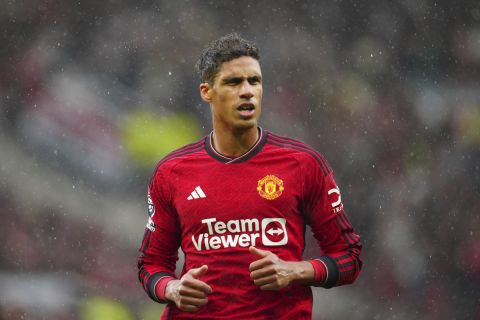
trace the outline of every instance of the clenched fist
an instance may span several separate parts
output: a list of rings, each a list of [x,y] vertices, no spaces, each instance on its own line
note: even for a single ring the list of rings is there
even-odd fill
[[[269,251],[258,249],[252,246],[248,250],[253,254],[259,258],[250,264],[249,268],[251,277],[254,281],[255,285],[259,286],[261,290],[278,290],[287,287],[295,281],[307,284],[313,281],[314,275],[314,271],[313,267],[309,262],[303,261],[285,261],[281,259],[275,254]]]
[[[200,308],[208,303],[208,295],[212,292],[212,288],[204,282],[198,279],[202,275],[206,273],[209,268],[205,265],[201,266],[203,267],[191,269],[178,280],[170,280],[167,284],[165,292],[165,297],[176,304],[177,308],[186,312],[194,312],[199,310]]]

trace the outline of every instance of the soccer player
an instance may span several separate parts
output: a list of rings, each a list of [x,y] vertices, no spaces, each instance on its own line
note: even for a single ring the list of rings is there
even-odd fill
[[[203,139],[172,152],[158,163],[148,188],[149,217],[138,260],[139,279],[150,298],[158,302],[168,303],[161,319],[311,319],[312,309],[311,285],[329,288],[351,283],[357,278],[361,268],[359,236],[355,233],[344,212],[340,191],[334,180],[332,170],[323,156],[302,142],[271,133],[258,126],[262,99],[262,77],[257,46],[235,34],[230,34],[211,43],[203,52],[197,64],[201,79],[199,89],[202,99],[210,105],[213,121],[213,131]],[[319,256],[310,260],[301,260],[305,244],[305,227],[308,223],[319,246]],[[186,256],[183,270],[179,278],[174,274],[180,246]]]

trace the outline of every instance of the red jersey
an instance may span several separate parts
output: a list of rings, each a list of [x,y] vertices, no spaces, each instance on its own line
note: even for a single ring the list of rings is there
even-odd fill
[[[326,276],[314,285],[328,288],[354,282],[361,269],[359,236],[355,234],[344,213],[339,189],[334,180],[332,170],[323,156],[304,143],[259,129],[260,135],[259,140],[248,152],[237,158],[225,157],[214,150],[212,143],[212,134],[198,142],[174,151],[158,163],[149,187],[149,219],[142,244],[138,264],[140,281],[148,295],[157,302],[165,302],[155,289],[176,276],[174,272],[180,246],[185,254],[185,262],[182,273],[205,264],[209,270],[199,278],[212,287],[213,291],[208,297],[208,303],[195,313],[182,312],[172,303],[168,304],[162,318],[167,319],[311,319],[312,307],[312,294],[310,286],[298,284],[276,291],[261,291],[250,277],[249,264],[258,259],[249,252],[249,246],[271,251],[285,261],[301,261],[305,243],[305,225],[309,224],[319,247],[319,257],[310,261],[316,272],[321,269]]]

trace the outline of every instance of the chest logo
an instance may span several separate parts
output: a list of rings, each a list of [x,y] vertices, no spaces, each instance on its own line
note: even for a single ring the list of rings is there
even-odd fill
[[[283,180],[280,179],[273,175],[268,175],[258,181],[257,191],[258,191],[260,196],[268,200],[273,200],[279,197],[282,193],[284,189]]]

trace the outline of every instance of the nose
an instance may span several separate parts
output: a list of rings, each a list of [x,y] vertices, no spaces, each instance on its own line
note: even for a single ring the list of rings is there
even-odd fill
[[[240,90],[240,98],[247,99],[251,99],[254,95],[253,88],[251,84],[247,81],[243,81]]]

